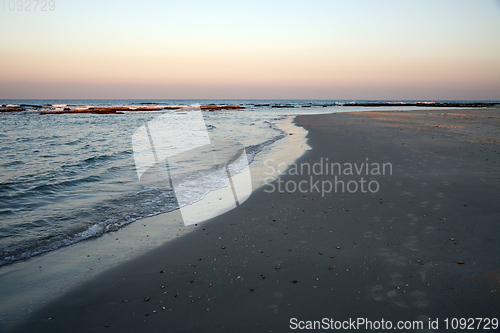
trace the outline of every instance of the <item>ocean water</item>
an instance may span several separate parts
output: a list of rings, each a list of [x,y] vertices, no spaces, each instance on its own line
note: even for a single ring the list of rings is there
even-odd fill
[[[171,110],[153,111],[132,111],[121,114],[84,114],[40,115],[40,111],[59,111],[65,108],[75,109],[91,106],[129,106],[148,107],[197,104],[240,105],[246,108],[238,110],[222,110],[202,113],[211,141],[238,141],[245,147],[249,163],[267,146],[287,135],[275,126],[275,122],[289,115],[369,110],[381,110],[381,108],[343,107],[348,101],[274,100],[0,100],[0,105],[21,106],[27,111],[0,114],[0,266],[28,258],[117,230],[140,219],[171,211],[179,208],[172,188],[139,182],[135,166],[132,142],[132,136],[141,125]],[[393,101],[397,110],[405,109],[404,101]],[[205,193],[193,193],[193,201],[201,199]]]

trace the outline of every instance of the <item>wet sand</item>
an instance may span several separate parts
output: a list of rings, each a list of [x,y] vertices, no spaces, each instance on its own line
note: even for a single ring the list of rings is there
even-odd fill
[[[82,332],[105,330],[109,332],[181,332],[189,330],[209,332],[278,332],[290,330],[290,318],[309,321],[327,318],[342,321],[359,318],[378,321],[420,320],[428,328],[427,320],[439,318],[439,330],[444,330],[446,318],[498,317],[500,313],[500,241],[498,200],[500,196],[499,143],[500,113],[498,109],[461,110],[432,111],[345,113],[296,117],[296,124],[308,130],[308,143],[311,148],[296,163],[339,163],[346,170],[346,163],[359,166],[369,160],[370,172],[352,175],[336,174],[337,181],[374,182],[378,184],[378,192],[340,190],[321,194],[321,184],[335,183],[335,175],[313,169],[305,174],[283,175],[280,179],[283,192],[271,191],[272,185],[266,185],[254,192],[248,200],[235,209],[198,225],[193,232],[177,238],[144,255],[102,273],[33,314],[15,331],[24,332]],[[392,164],[392,174],[375,174],[372,165]],[[302,192],[292,188],[302,182]]]

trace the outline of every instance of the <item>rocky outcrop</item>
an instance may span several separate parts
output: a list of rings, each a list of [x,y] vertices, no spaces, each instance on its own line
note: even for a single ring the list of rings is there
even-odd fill
[[[20,107],[8,107],[6,108],[0,108],[0,112],[13,112],[24,111],[24,109]]]
[[[225,110],[243,109],[246,108],[242,106],[228,105],[203,105],[199,107],[202,111],[206,111]]]

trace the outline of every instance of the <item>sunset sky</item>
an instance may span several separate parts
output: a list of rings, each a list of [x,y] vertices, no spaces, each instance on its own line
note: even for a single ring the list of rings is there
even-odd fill
[[[10,11],[7,0],[0,9],[0,98],[150,98],[173,99],[181,98],[302,99],[479,99],[500,100],[500,0],[362,1],[358,0],[332,1],[159,1],[55,0],[55,11]]]

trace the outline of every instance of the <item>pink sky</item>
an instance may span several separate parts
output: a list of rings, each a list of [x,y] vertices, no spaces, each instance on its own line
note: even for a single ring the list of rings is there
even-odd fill
[[[57,2],[53,12],[2,11],[0,23],[0,98],[244,98],[377,99],[500,99],[500,7],[496,1],[448,1],[432,2],[388,1],[374,2],[357,0],[348,3],[339,1],[284,2],[241,4],[220,1],[208,5],[204,2],[185,3],[148,1],[140,3],[125,1],[120,6],[91,1]]]

